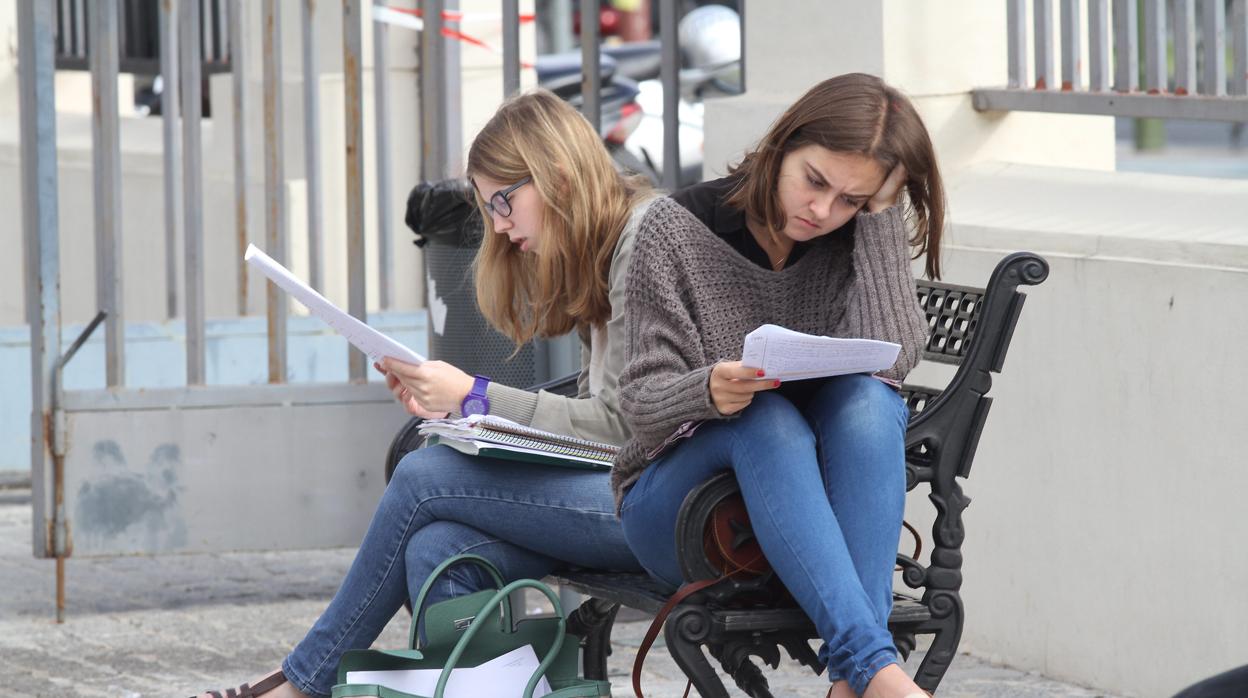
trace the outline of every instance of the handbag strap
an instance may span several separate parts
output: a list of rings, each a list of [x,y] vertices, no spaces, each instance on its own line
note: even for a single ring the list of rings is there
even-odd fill
[[[426,579],[412,605],[412,621],[409,633],[408,649],[417,649],[418,637],[418,620],[423,609],[424,603],[435,581],[449,568],[458,564],[467,563],[474,564],[482,568],[491,576],[496,588],[504,587],[504,579],[497,567],[486,558],[471,554],[460,554],[446,559],[434,569]],[[502,620],[504,627],[511,628],[512,611],[509,598],[503,604],[503,613]]]
[[[456,644],[447,660],[437,683],[434,698],[444,698],[444,692],[451,673],[472,639],[480,630],[486,618],[498,605],[505,604],[513,591],[524,588],[533,588],[542,592],[552,603],[555,613],[558,618],[557,634],[548,651],[526,685],[523,698],[532,698],[537,684],[555,659],[562,646],[566,632],[566,623],[559,600],[552,590],[540,581],[529,579],[521,579],[508,584],[500,589],[482,607],[468,629]]]
[[[686,598],[695,593],[729,578],[728,574],[714,579],[705,579],[683,585],[676,593],[672,595],[656,615],[645,635],[639,647],[632,671],[632,682],[635,698],[643,698],[641,687],[641,670],[646,656],[668,616],[675,607]]]

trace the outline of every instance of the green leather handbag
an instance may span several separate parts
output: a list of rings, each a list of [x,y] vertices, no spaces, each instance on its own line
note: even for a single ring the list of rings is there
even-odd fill
[[[541,661],[524,688],[523,698],[535,698],[534,691],[543,674],[552,688],[547,698],[596,698],[610,695],[610,682],[580,678],[578,670],[579,639],[574,636],[567,642],[566,624],[557,595],[540,581],[524,579],[505,584],[500,572],[487,559],[474,555],[459,555],[444,561],[426,580],[413,604],[413,616],[407,650],[353,650],[345,653],[338,667],[338,684],[332,688],[332,698],[366,696],[378,698],[442,698],[454,669],[474,667],[529,644]],[[417,619],[435,580],[452,566],[467,563],[482,567],[494,581],[496,587],[430,605],[424,614],[425,642],[419,643]],[[403,670],[438,668],[441,672],[433,696],[415,695],[375,684],[347,683],[347,672]],[[550,598],[555,610],[554,617],[524,618],[514,623],[510,600],[510,593],[521,588],[535,588]],[[514,696],[514,687],[506,691]]]

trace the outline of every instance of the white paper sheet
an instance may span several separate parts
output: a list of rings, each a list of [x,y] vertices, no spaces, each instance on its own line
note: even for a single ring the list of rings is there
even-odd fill
[[[254,245],[249,245],[243,259],[250,264],[309,309],[311,313],[323,321],[369,357],[371,361],[378,362],[387,356],[415,364],[423,363],[425,358],[407,347],[340,309]]]
[[[871,373],[891,367],[896,361],[900,348],[898,344],[876,340],[832,338],[801,333],[768,323],[759,327],[745,336],[742,359],[743,366],[763,369],[766,375],[764,379],[794,380],[857,373]]]
[[[532,645],[526,645],[476,667],[455,669],[451,674],[444,693],[445,698],[522,698],[525,686],[540,664]],[[418,670],[365,671],[347,672],[347,683],[379,685],[416,695],[434,696],[441,669],[422,669]],[[542,676],[533,692],[534,698],[538,698],[552,692],[546,678]]]

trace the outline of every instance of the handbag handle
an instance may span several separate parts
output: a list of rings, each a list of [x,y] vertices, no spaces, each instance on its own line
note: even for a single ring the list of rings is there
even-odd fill
[[[523,588],[531,588],[538,589],[551,601],[558,620],[557,633],[553,643],[526,685],[522,698],[531,698],[538,682],[555,659],[562,646],[566,632],[566,623],[559,600],[552,590],[540,581],[529,579],[519,579],[505,586],[483,605],[470,626],[454,647],[444,666],[436,687],[434,698],[444,698],[444,692],[451,673],[471,640],[480,629],[486,618],[500,603],[505,603],[512,591]]]
[[[408,649],[417,649],[418,637],[418,620],[423,609],[424,603],[434,583],[446,570],[455,565],[463,563],[472,563],[482,568],[491,576],[496,589],[504,586],[504,580],[502,574],[493,563],[481,556],[470,554],[460,554],[446,559],[434,569],[425,581],[412,605],[412,623],[410,627]],[[512,612],[510,598],[503,603],[503,627],[511,629]]]

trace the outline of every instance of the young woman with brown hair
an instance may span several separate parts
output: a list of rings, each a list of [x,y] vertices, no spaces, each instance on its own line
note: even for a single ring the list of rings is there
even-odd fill
[[[446,362],[432,361],[416,366],[389,359],[379,366],[397,399],[415,416],[439,416],[458,411],[498,415],[536,428],[621,445],[629,435],[617,405],[618,374],[623,364],[625,278],[638,221],[655,196],[641,181],[619,175],[596,133],[581,115],[549,92],[537,91],[507,100],[474,140],[466,169],[486,226],[475,265],[478,302],[488,321],[517,343],[578,330],[582,340],[582,368],[577,399],[526,391],[470,376]],[[326,610],[277,671],[238,693],[271,697],[329,695],[344,651],[369,647],[406,599],[414,597],[432,570],[446,558],[469,551],[490,559],[508,579],[540,578],[569,565],[628,571],[640,571],[619,526],[606,473],[469,456],[442,445],[408,453],[397,466],[348,574]],[[476,567],[460,566],[443,576],[430,594],[429,604],[492,585]]]
[[[819,655],[829,668],[832,695],[890,698],[923,694],[900,668],[887,624],[905,493],[904,441],[909,411],[894,387],[919,360],[928,327],[916,300],[910,253],[925,253],[928,275],[939,275],[939,243],[943,220],[943,189],[929,136],[909,100],[877,78],[854,73],[833,78],[814,87],[787,110],[729,177],[689,188],[650,207],[638,234],[627,291],[628,361],[620,382],[621,406],[633,435],[615,462],[612,481],[628,541],[650,575],[676,588],[682,581],[675,550],[675,520],[685,494],[720,471],[734,471],[759,542],[772,567],[814,623],[825,644]],[[782,384],[739,360],[745,334],[768,322],[809,334],[886,340],[902,346],[895,365],[873,376],[860,374]]]

